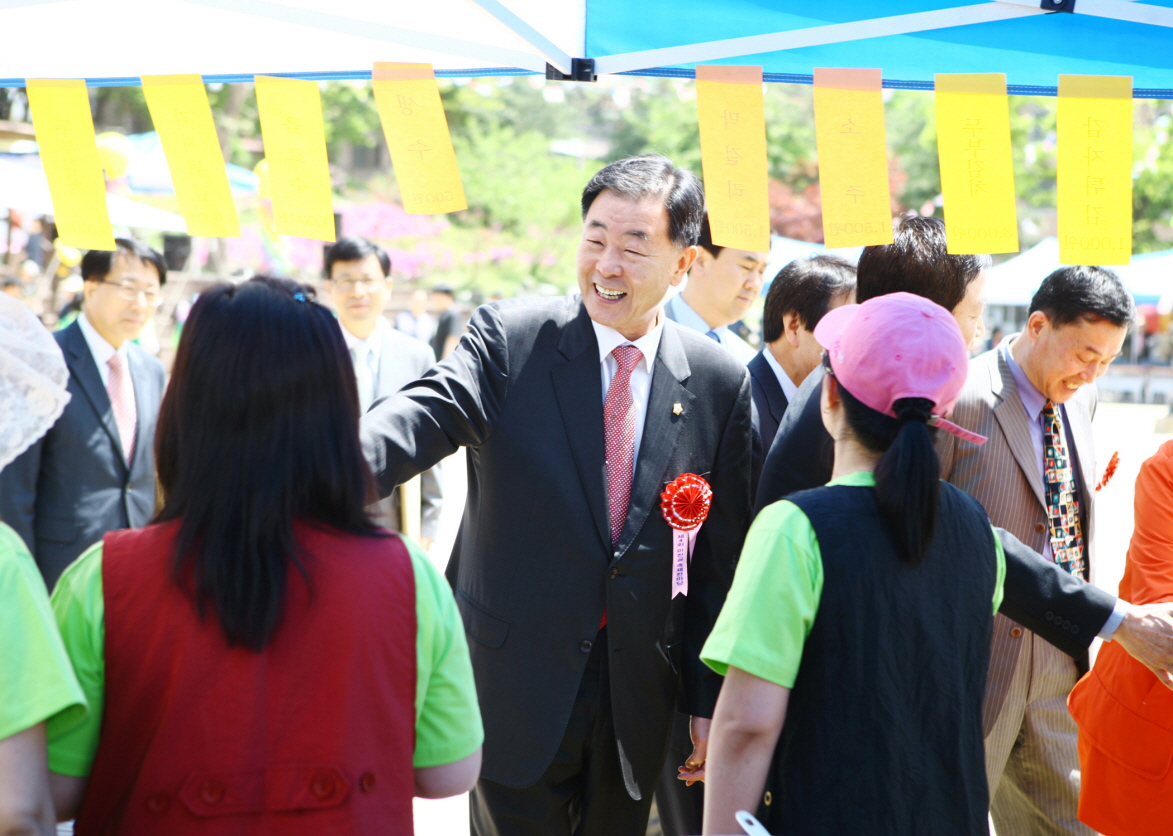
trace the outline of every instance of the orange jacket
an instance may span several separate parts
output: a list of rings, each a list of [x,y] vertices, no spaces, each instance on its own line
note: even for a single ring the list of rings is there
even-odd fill
[[[1092,670],[1079,681],[1069,697],[1068,706],[1079,727],[1079,754],[1082,772],[1079,819],[1107,836],[1168,836],[1173,829],[1173,693],[1115,643],[1104,644]],[[1134,503],[1135,522],[1119,596],[1135,605],[1173,600],[1173,441],[1168,441],[1143,464],[1136,483]]]

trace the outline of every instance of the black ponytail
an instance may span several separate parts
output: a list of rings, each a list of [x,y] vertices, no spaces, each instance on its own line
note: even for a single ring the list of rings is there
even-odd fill
[[[874,452],[883,453],[875,470],[877,503],[904,559],[913,564],[923,559],[934,536],[938,505],[940,466],[933,442],[934,431],[927,424],[932,415],[933,402],[918,398],[899,399],[894,404],[895,418],[881,413],[863,404],[839,385],[849,426],[863,445]]]

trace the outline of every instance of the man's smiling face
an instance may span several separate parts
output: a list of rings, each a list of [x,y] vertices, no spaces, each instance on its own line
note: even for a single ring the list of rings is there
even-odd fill
[[[696,257],[696,246],[679,247],[669,239],[669,218],[663,200],[657,196],[635,201],[605,189],[594,200],[584,218],[583,234],[577,254],[577,267],[580,290],[590,317],[600,324],[615,329],[632,341],[642,336],[657,324],[661,306],[668,288],[679,284]]]

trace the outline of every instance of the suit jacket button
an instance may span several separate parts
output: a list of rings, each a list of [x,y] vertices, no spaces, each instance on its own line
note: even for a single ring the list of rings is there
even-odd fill
[[[369,793],[374,789],[376,782],[376,776],[371,772],[366,772],[361,775],[359,782],[359,787],[362,793]]]
[[[580,650],[584,653],[589,653],[591,650],[593,645],[591,641],[587,640],[583,640],[580,644]]]
[[[1079,632],[1079,626],[1075,624],[1074,623],[1071,627],[1071,633],[1076,636]]]
[[[1018,638],[1022,636],[1023,632],[1022,628],[1016,626],[1011,629],[1010,634],[1013,638]]]
[[[148,796],[144,802],[148,811],[157,814],[165,812],[169,806],[169,798],[164,793],[156,793]]]
[[[313,779],[310,788],[312,793],[318,798],[324,800],[329,798],[334,794],[336,787],[335,781],[332,775],[328,772],[319,772]]]
[[[1054,612],[1048,611],[1045,616],[1046,620],[1050,622],[1055,620]]]
[[[1046,525],[1041,522],[1035,524],[1035,529],[1036,533],[1044,533],[1046,530]]]
[[[618,568],[611,568],[607,576],[612,579],[618,577],[619,573]]]
[[[1067,619],[1063,620],[1062,625],[1061,624],[1062,629],[1067,630],[1071,627],[1071,622]]]

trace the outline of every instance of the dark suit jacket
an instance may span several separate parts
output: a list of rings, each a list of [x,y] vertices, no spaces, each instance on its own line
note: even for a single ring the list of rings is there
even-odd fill
[[[1022,543],[1009,532],[998,529],[1006,557],[1006,576],[1000,613],[1031,630],[1064,652],[1078,659],[1085,656],[1091,643],[1111,615],[1116,599],[1108,593],[1069,574]],[[755,511],[796,491],[823,485],[830,479],[833,461],[833,444],[822,423],[819,399],[824,373],[820,366],[806,378],[787,411],[764,463],[758,487]],[[1060,626],[1065,620],[1070,626],[1066,630]],[[1080,628],[1074,634],[1070,625]]]
[[[747,367],[751,375],[752,393],[758,419],[758,428],[763,449],[768,451],[777,432],[780,422],[788,407],[788,402],[775,373],[764,355],[768,348],[763,348],[749,363]]]
[[[597,339],[580,298],[496,303],[478,309],[456,351],[418,381],[372,408],[362,422],[364,448],[383,493],[463,446],[468,447],[468,502],[448,570],[467,633],[486,732],[482,777],[520,788],[537,781],[551,762],[563,736],[600,618],[607,607],[611,702],[628,793],[637,799],[649,793],[663,763],[670,721],[678,700],[691,715],[711,716],[721,680],[699,661],[699,652],[724,601],[748,522],[752,439],[750,386],[747,371],[712,340],[666,321],[654,365],[644,430],[637,460],[628,515],[617,548],[612,550],[605,479],[603,401]],[[672,532],[658,508],[664,484],[687,472],[703,475],[715,491],[711,513],[701,528],[691,564],[689,595],[670,601]]]
[[[374,389],[375,400],[395,393],[406,385],[422,376],[437,360],[429,344],[391,328],[382,331],[383,336],[378,375]],[[437,466],[421,474],[421,514],[420,535],[434,541],[437,537],[443,499],[441,468]],[[395,531],[401,530],[399,491],[394,491],[391,495],[370,506],[368,510],[379,524]]]
[[[164,387],[164,371],[161,362],[135,344],[129,345],[128,368],[136,400],[137,430],[133,461],[127,465],[107,391],[78,322],[54,334],[63,353],[70,375],[67,387],[71,398],[62,415],[46,435],[0,472],[0,518],[20,534],[36,560],[50,590],[61,573],[84,549],[101,539],[107,531],[145,525],[154,513],[156,502],[154,444],[155,426]]]

